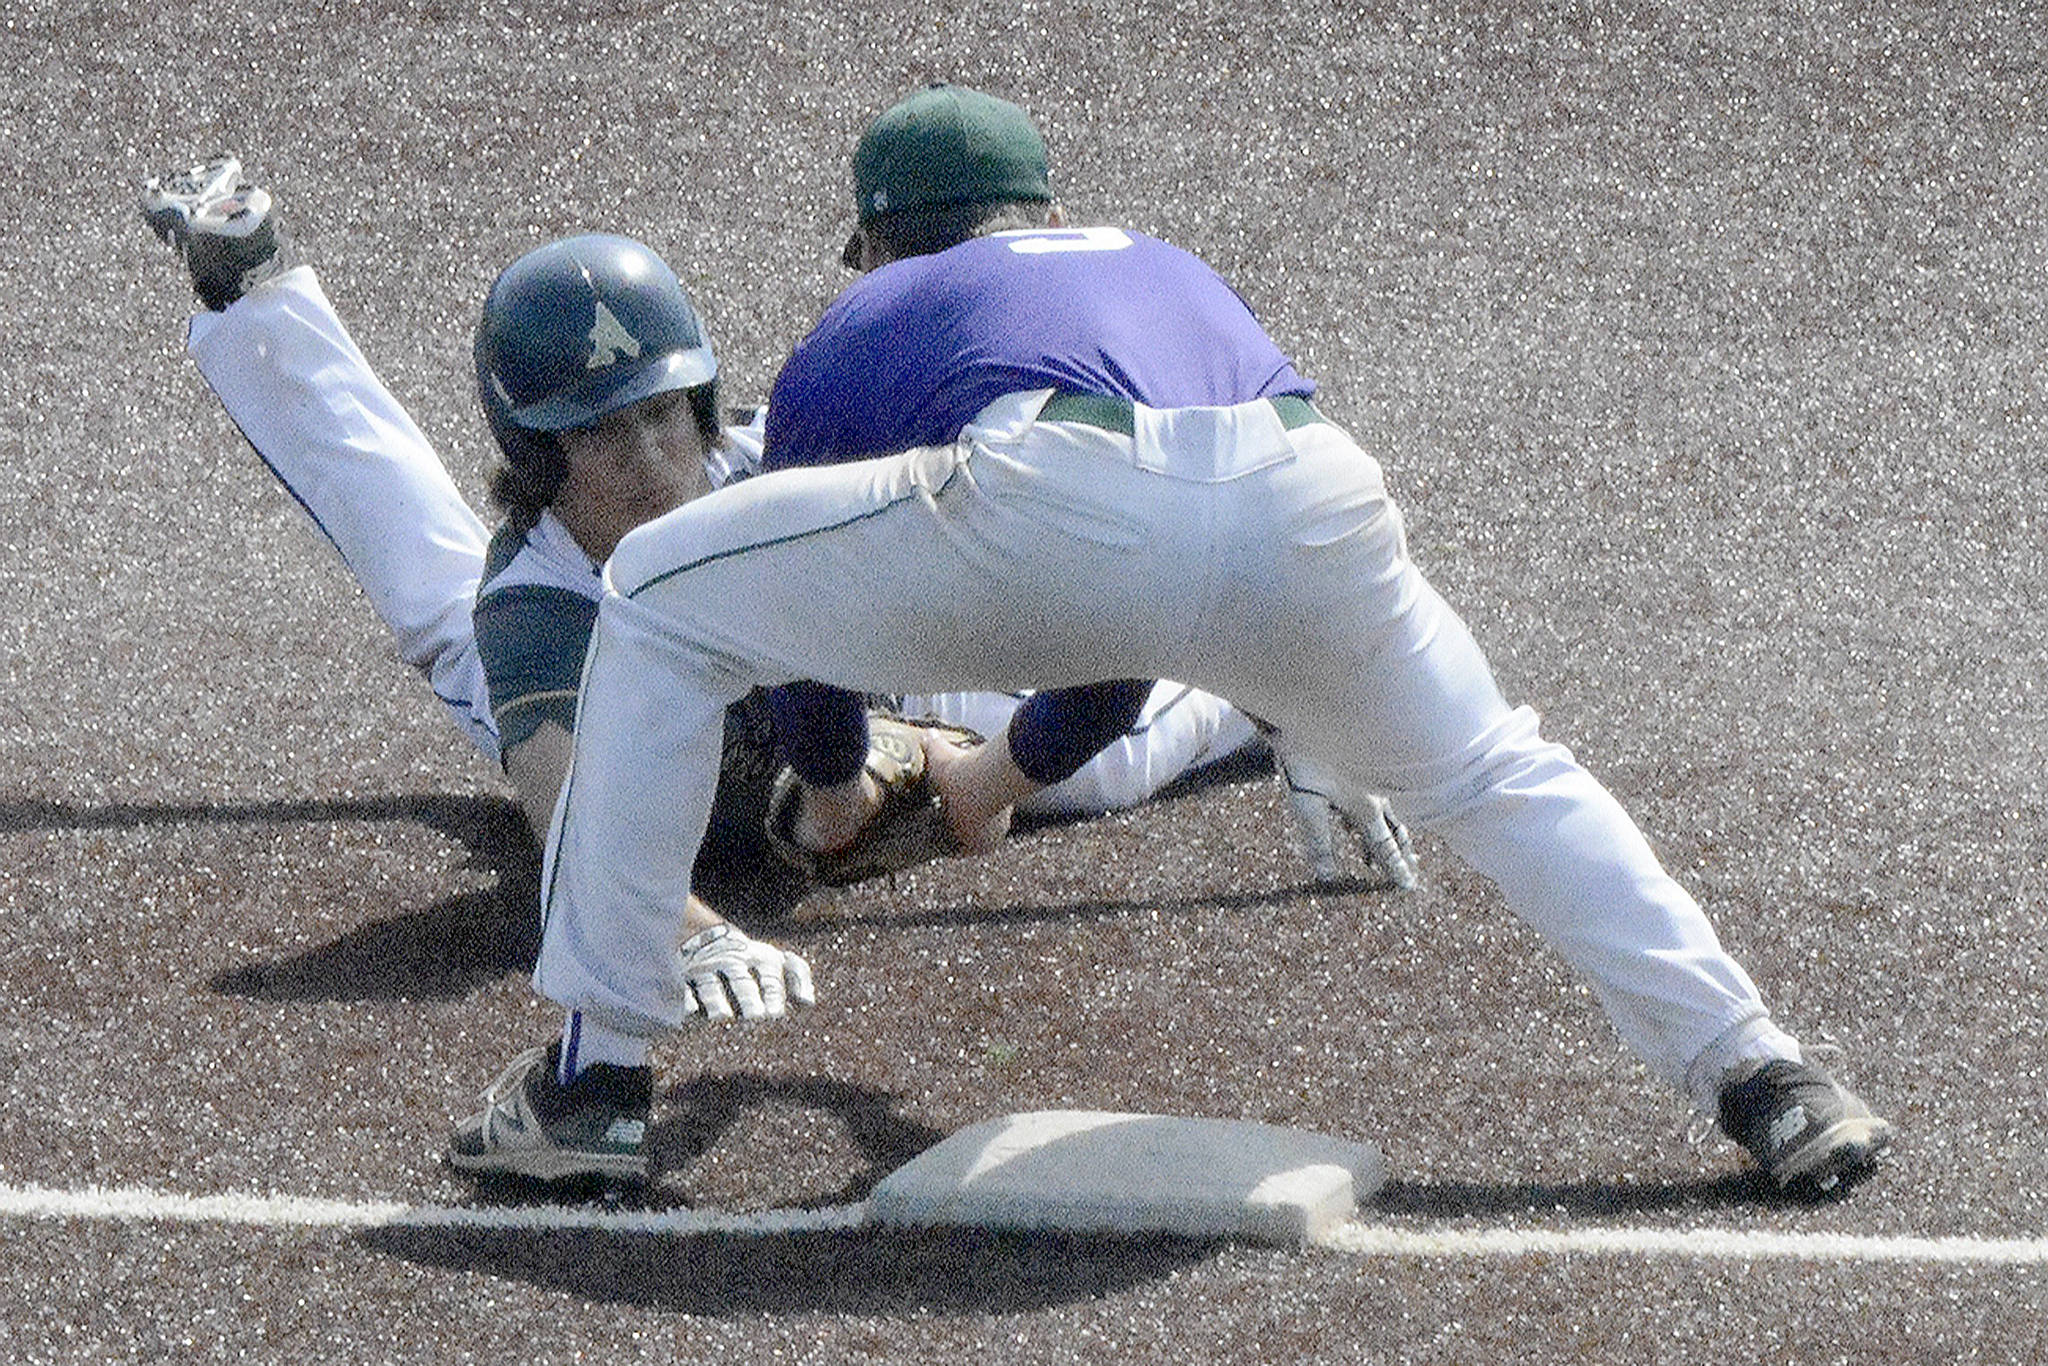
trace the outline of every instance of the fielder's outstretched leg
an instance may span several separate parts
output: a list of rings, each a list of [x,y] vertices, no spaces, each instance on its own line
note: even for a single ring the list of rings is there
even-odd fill
[[[1300,436],[1304,469],[1275,476],[1278,485],[1300,477],[1320,492],[1292,532],[1269,538],[1287,552],[1236,577],[1247,589],[1226,617],[1222,641],[1234,639],[1230,620],[1282,621],[1275,604],[1292,602],[1298,631],[1276,645],[1286,681],[1217,650],[1214,682],[1279,722],[1281,735],[1319,765],[1341,804],[1385,792],[1400,817],[1445,836],[1463,859],[1499,886],[1508,904],[1584,977],[1623,1037],[1651,1068],[1743,1143],[1779,1183],[1827,1191],[1867,1170],[1891,1129],[1802,1056],[1798,1042],[1774,1024],[1752,980],[1725,950],[1697,902],[1671,878],[1620,803],[1563,747],[1542,738],[1534,711],[1507,706],[1471,633],[1408,559],[1400,517],[1375,477],[1352,481],[1348,499],[1323,492],[1345,485],[1338,472],[1372,463],[1333,427]]]

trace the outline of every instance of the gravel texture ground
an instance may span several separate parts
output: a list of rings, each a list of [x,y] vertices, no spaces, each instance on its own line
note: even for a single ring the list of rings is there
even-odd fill
[[[478,500],[491,451],[466,378],[473,311],[500,264],[567,230],[628,230],[674,261],[712,322],[734,398],[764,392],[784,352],[843,282],[847,156],[864,121],[916,83],[944,75],[1015,97],[1041,116],[1073,215],[1158,232],[1217,264],[1387,468],[1424,568],[1472,623],[1505,685],[1618,792],[1796,1033],[1842,1043],[1844,1073],[1902,1128],[1895,1162],[1844,1203],[1809,1209],[1770,1199],[1726,1144],[1689,1145],[1685,1107],[1624,1054],[1589,996],[1427,833],[1421,893],[1308,889],[1270,782],[1222,781],[1134,813],[1031,833],[999,855],[764,909],[765,928],[812,958],[822,1004],[793,1027],[686,1037],[664,1048],[652,1207],[750,1213],[841,1206],[948,1131],[1015,1108],[1146,1108],[1292,1124],[1379,1143],[1394,1178],[1361,1222],[1416,1231],[1636,1229],[2032,1240],[2048,1212],[2043,650],[2048,34],[2032,4],[1536,4],[1260,7],[1217,3],[594,4],[578,12],[516,0],[279,6],[24,0],[0,26],[16,230],[7,258],[0,588],[8,719],[0,728],[0,901],[12,946],[0,1035],[0,1188],[294,1196],[439,1208],[480,1203],[435,1157],[448,1124],[502,1061],[553,1026],[525,984],[535,870],[506,786],[447,727],[334,561],[263,475],[182,355],[183,278],[134,218],[133,190],[151,171],[226,146],[264,175],[363,346]],[[1588,1252],[1379,1256],[1120,1239],[290,1227],[78,1216],[8,1220],[0,1346],[13,1361],[853,1361],[2027,1361],[2048,1355],[2040,1265]]]

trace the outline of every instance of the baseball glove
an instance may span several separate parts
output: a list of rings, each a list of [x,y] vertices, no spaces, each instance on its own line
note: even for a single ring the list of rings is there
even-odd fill
[[[768,844],[782,860],[818,883],[838,887],[959,853],[960,847],[946,821],[938,793],[930,785],[921,735],[929,733],[961,746],[982,744],[980,734],[939,721],[870,711],[867,769],[881,791],[881,806],[849,846],[824,853],[803,848],[794,838],[793,829],[803,784],[786,765],[778,774],[769,802],[765,825]]]

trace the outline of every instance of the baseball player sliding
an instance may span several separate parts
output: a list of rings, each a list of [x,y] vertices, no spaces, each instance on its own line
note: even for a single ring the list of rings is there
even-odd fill
[[[720,427],[715,359],[700,320],[667,266],[637,242],[598,234],[545,246],[506,269],[489,295],[477,338],[480,398],[505,457],[491,485],[505,519],[494,538],[457,490],[430,444],[367,364],[308,265],[293,266],[268,192],[243,180],[238,160],[225,156],[146,186],[144,219],[182,252],[205,308],[188,322],[187,346],[202,374],[259,457],[337,551],[393,635],[402,658],[422,672],[453,721],[485,757],[502,764],[536,833],[544,833],[566,772],[581,668],[602,589],[600,566],[624,532],[694,496],[757,472],[763,420]],[[1066,781],[1037,795],[1026,809],[1045,816],[1085,815],[1137,804],[1183,776],[1255,743],[1254,724],[1226,701],[1195,689],[1164,683],[1149,691],[1139,724]],[[726,720],[723,774],[706,855],[754,857],[777,760],[766,710],[756,696],[737,702]],[[665,397],[696,424],[702,457],[569,459],[586,428]],[[1023,699],[1015,693],[950,693],[894,699],[899,710],[977,733],[1000,732]],[[1312,785],[1291,783],[1290,798],[1315,875],[1337,878],[1340,817]],[[1356,825],[1368,861],[1396,886],[1414,886],[1415,866],[1403,832],[1377,807]],[[507,398],[507,384],[574,389],[541,417]]]
[[[802,790],[793,836],[819,850],[859,840],[883,798],[869,772],[865,692],[1040,688],[986,744],[928,749],[951,837],[968,850],[995,844],[1014,804],[1067,778],[1134,719],[1155,677],[1182,677],[1229,697],[1277,728],[1275,746],[1353,813],[1384,791],[1404,818],[1441,833],[1588,982],[1628,1045],[1750,1152],[1780,1187],[1835,1193],[1869,1172],[1892,1131],[1773,1022],[1755,987],[1613,797],[1501,692],[1471,634],[1411,561],[1379,464],[1313,405],[1314,391],[1216,273],[1186,251],[1118,226],[1067,227],[1052,200],[1043,142],[1021,109],[970,90],[936,85],[887,110],[863,135],[853,166],[860,223],[847,257],[865,271],[794,350],[770,394],[762,477],[733,485],[627,534],[611,557],[583,684],[571,777],[547,839],[538,991],[566,1008],[562,1039],[517,1059],[450,1143],[453,1160],[470,1170],[544,1174],[641,1172],[650,1042],[701,1008],[670,947],[691,922],[691,863],[712,811],[726,709],[756,686],[772,686]]]

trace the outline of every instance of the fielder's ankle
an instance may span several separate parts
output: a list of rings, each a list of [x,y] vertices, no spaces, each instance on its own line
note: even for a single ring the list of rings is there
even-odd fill
[[[593,1065],[606,1064],[623,1067],[645,1067],[649,1065],[651,1054],[651,1041],[645,1037],[625,1034],[593,1021],[579,1011],[571,1011],[565,1021],[559,1057],[558,1080],[565,1085],[572,1083],[580,1072]]]

